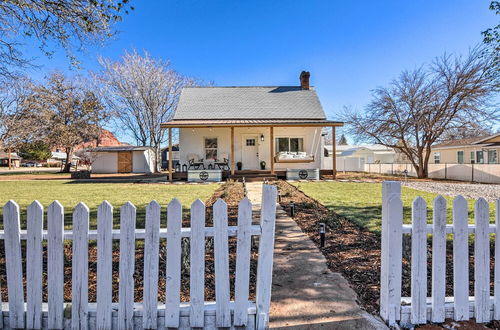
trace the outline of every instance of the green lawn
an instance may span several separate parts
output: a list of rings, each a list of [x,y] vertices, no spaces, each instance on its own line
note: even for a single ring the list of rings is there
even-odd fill
[[[165,207],[173,197],[180,200],[186,213],[188,211],[191,203],[198,198],[205,202],[219,186],[218,184],[188,185],[145,184],[123,183],[78,183],[68,180],[45,180],[29,181],[0,181],[0,205],[2,206],[9,200],[13,200],[18,203],[22,211],[21,223],[25,223],[25,209],[32,201],[37,200],[47,209],[48,205],[57,199],[65,208],[66,217],[65,221],[67,229],[71,228],[71,213],[76,204],[82,201],[91,209],[90,227],[95,229],[97,206],[107,199],[114,207],[116,215],[121,205],[130,200],[137,208],[137,226],[143,228],[145,208],[148,203],[155,200]],[[119,222],[119,218],[115,215],[115,227]],[[163,216],[162,223],[167,222]]]
[[[306,194],[317,200],[331,210],[372,231],[376,232],[380,232],[381,226],[381,213],[382,183],[376,183],[336,182],[299,182],[297,183],[292,183]],[[411,223],[411,202],[418,196],[423,197],[427,203],[428,211],[432,210],[433,200],[437,194],[420,191],[404,187],[402,187],[402,199],[404,210],[404,223]],[[447,200],[449,224],[451,222],[451,207],[453,198],[444,196]],[[473,214],[474,200],[469,200],[469,221],[473,223]],[[490,209],[491,221],[494,222],[494,214],[495,212],[494,203],[490,203]],[[428,212],[429,223],[432,221],[432,212]]]

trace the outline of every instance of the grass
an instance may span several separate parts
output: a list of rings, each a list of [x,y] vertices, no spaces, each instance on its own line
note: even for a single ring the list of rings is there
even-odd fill
[[[81,200],[90,208],[90,229],[96,229],[96,218],[97,208],[105,199],[114,206],[115,214],[115,228],[119,222],[118,214],[120,206],[129,200],[137,207],[137,224],[139,228],[144,226],[145,206],[154,199],[163,206],[167,205],[172,198],[177,198],[183,206],[185,214],[189,212],[190,204],[198,198],[205,202],[219,186],[218,184],[188,185],[146,184],[122,183],[79,183],[69,180],[39,180],[35,181],[0,181],[0,205],[3,206],[9,199],[17,202],[21,209],[21,224],[24,229],[26,207],[36,199],[46,208],[56,199],[65,207],[65,224],[67,229],[71,229],[71,211]],[[166,222],[166,218],[162,214],[162,224]],[[164,206],[162,212],[165,212]]]
[[[317,200],[329,209],[342,216],[371,231],[380,233],[381,227],[381,217],[382,183],[335,182],[300,182],[292,184],[309,196]],[[428,215],[428,221],[432,222],[432,212],[433,200],[437,194],[417,190],[405,187],[402,187],[402,199],[404,210],[404,223],[411,223],[411,202],[418,196],[422,197],[427,201]],[[448,222],[451,223],[451,209],[453,198],[444,196],[447,201],[448,213]],[[473,218],[474,200],[468,200],[469,210],[469,222],[473,223]],[[495,210],[494,203],[490,203],[490,218],[493,223]]]

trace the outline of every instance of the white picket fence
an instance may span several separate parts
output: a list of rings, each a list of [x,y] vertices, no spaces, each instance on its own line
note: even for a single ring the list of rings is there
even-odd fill
[[[489,204],[482,198],[476,200],[474,208],[474,224],[468,224],[468,202],[460,195],[453,200],[452,224],[447,224],[447,209],[446,200],[440,195],[433,201],[433,224],[427,224],[427,208],[425,200],[419,196],[412,203],[412,225],[403,225],[403,208],[401,200],[401,186],[399,182],[385,181],[383,185],[382,226],[382,245],[380,315],[388,324],[393,325],[398,321],[402,325],[432,322],[441,323],[448,317],[457,321],[473,319],[482,324],[491,320],[500,320],[500,239],[495,235],[494,295],[490,297],[490,234],[500,233],[500,200],[496,201],[495,225],[490,225]],[[403,235],[411,234],[411,297],[401,297]],[[445,296],[446,281],[446,238],[453,237],[453,269],[448,271],[453,271],[453,297]],[[469,296],[469,234],[474,234],[474,296]],[[427,236],[432,235],[432,251],[431,296],[427,297],[428,261]]]
[[[106,201],[99,206],[97,216],[97,230],[89,230],[89,208],[83,203],[78,204],[73,211],[73,231],[64,230],[64,207],[56,201],[49,206],[47,212],[47,230],[43,230],[44,216],[43,206],[35,201],[27,208],[27,230],[20,230],[20,207],[12,200],[3,207],[3,219],[4,231],[0,231],[0,239],[4,239],[9,302],[1,304],[0,322],[1,328],[62,329],[151,329],[168,327],[186,329],[193,327],[212,329],[220,327],[242,327],[248,329],[263,329],[267,327],[270,304],[276,207],[276,186],[264,185],[261,212],[260,225],[252,225],[252,205],[246,197],[238,206],[238,226],[228,226],[227,204],[219,199],[213,206],[213,227],[205,227],[205,206],[199,199],[191,205],[191,228],[182,228],[182,206],[176,198],[167,205],[167,228],[160,228],[161,206],[153,200],[146,208],[145,229],[136,229],[136,208],[130,202],[120,207],[120,230],[113,230],[113,207]],[[205,237],[214,237],[215,288],[216,302],[205,302]],[[181,277],[181,240],[184,236],[190,239],[190,303],[180,303]],[[88,240],[97,240],[97,303],[88,303]],[[144,240],[143,302],[134,302],[134,270],[136,240]],[[72,240],[72,301],[64,302],[64,240]],[[256,290],[256,301],[249,301],[251,236],[260,236],[259,242]],[[158,303],[159,255],[160,238],[166,239],[166,301]],[[237,247],[235,285],[235,301],[230,301],[229,257],[228,236],[237,236]],[[47,262],[48,302],[42,302],[43,240],[47,241],[48,258]],[[120,255],[119,262],[119,279],[112,279],[112,240],[119,240]],[[22,247],[21,240],[26,240],[26,302],[24,301],[23,282]],[[112,280],[119,280],[119,303],[112,303]]]

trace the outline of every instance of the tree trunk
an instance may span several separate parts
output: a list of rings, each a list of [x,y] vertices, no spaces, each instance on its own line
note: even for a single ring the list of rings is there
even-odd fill
[[[71,169],[72,152],[72,148],[66,148],[66,162],[64,167],[62,171],[64,173],[69,173]]]
[[[155,173],[159,173],[161,170],[161,153],[160,151],[161,149],[159,145],[155,145],[153,148],[154,154],[154,165]]]

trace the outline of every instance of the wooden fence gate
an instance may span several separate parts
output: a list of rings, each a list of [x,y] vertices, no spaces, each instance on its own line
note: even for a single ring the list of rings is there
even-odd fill
[[[485,199],[479,197],[474,206],[474,224],[468,224],[469,217],[467,200],[461,196],[455,197],[452,207],[452,224],[448,224],[446,199],[441,196],[436,197],[433,204],[432,224],[427,224],[428,218],[426,201],[420,196],[413,201],[411,225],[403,225],[403,207],[401,199],[401,182],[383,182],[382,227],[382,244],[380,312],[383,319],[391,326],[397,322],[404,326],[429,323],[443,323],[447,317],[459,322],[475,318],[476,322],[483,323],[493,320],[500,320],[500,235],[500,199],[496,201],[495,225],[490,224],[489,205]],[[403,235],[411,235],[411,276],[411,297],[402,297],[402,273]],[[453,267],[449,267],[448,271],[453,272],[452,283],[453,296],[446,296],[447,251],[446,247],[447,239],[453,239],[452,258]],[[474,258],[473,271],[474,277],[473,296],[469,296],[469,243],[471,234],[474,234]],[[491,234],[495,234],[494,288],[494,295],[490,294],[490,269],[491,265],[490,246]],[[431,252],[431,272],[428,272],[428,235],[432,235]],[[428,298],[428,278],[430,283],[430,295]]]
[[[205,227],[205,206],[199,199],[191,205],[191,228],[182,228],[182,206],[176,198],[168,204],[167,228],[160,228],[161,206],[153,200],[146,208],[145,229],[136,229],[136,209],[130,202],[120,207],[120,230],[113,229],[113,207],[106,201],[99,206],[97,213],[97,230],[89,230],[89,208],[83,203],[78,204],[73,211],[72,231],[64,230],[64,208],[56,201],[49,206],[47,212],[47,230],[44,230],[44,210],[42,205],[35,200],[27,209],[27,231],[20,228],[20,209],[14,201],[10,201],[3,207],[3,220],[4,230],[0,232],[0,239],[4,239],[8,295],[8,302],[3,304],[0,316],[0,325],[4,328],[57,329],[121,329],[194,328],[242,327],[248,329],[265,329],[268,325],[271,289],[276,208],[276,186],[264,185],[263,190],[260,225],[252,224],[252,205],[246,197],[238,206],[238,226],[228,226],[227,204],[220,199],[213,205],[213,227]],[[205,237],[213,237],[214,243],[215,285],[215,302],[205,302]],[[143,300],[137,303],[134,298],[134,280],[136,240],[144,240]],[[97,303],[88,303],[89,241],[97,241]],[[189,303],[180,303],[181,277],[182,238],[189,238]],[[72,240],[72,301],[64,301],[64,240]],[[249,301],[251,236],[259,236],[259,243],[255,301]],[[159,260],[161,253],[159,247],[161,238],[166,240],[166,274],[166,301],[158,302]],[[112,303],[112,266],[113,240],[119,240],[119,282],[118,303]],[[229,236],[237,236],[234,290],[234,301],[230,301],[229,255],[228,241]],[[45,244],[47,251],[47,302],[43,301],[43,251]],[[25,248],[26,264],[24,277],[22,260],[24,247],[20,240],[26,240]],[[23,285],[25,279],[26,293]]]

